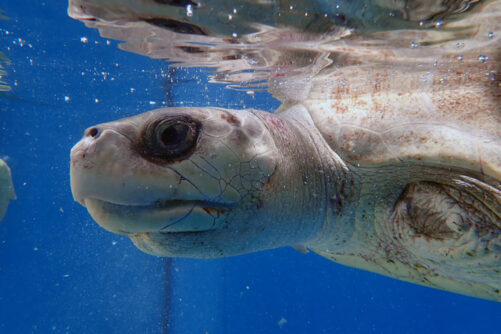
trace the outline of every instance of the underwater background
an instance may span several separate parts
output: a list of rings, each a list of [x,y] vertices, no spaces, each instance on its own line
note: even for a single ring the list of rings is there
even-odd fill
[[[167,259],[150,256],[136,249],[127,237],[111,234],[94,223],[83,206],[73,201],[69,183],[69,152],[88,126],[137,114],[163,106],[187,106],[206,105],[230,108],[252,108],[274,111],[280,104],[264,91],[229,90],[222,84],[208,83],[209,68],[170,68],[165,60],[156,60],[119,50],[117,41],[101,38],[96,30],[87,28],[81,23],[68,17],[66,3],[62,1],[11,0],[0,3],[4,18],[0,22],[0,48],[2,65],[7,73],[3,80],[11,87],[10,91],[0,93],[0,157],[10,165],[17,194],[0,226],[0,333],[328,333],[501,333],[501,304],[423,287],[336,264],[312,253],[302,254],[290,248],[286,248],[218,260]]]

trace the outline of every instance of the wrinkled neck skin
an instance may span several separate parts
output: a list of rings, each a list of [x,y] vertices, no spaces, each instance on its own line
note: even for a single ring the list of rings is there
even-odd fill
[[[217,219],[218,229],[198,232],[183,232],[173,233],[151,232],[138,233],[129,235],[136,246],[146,252],[154,255],[199,258],[215,258],[232,256],[287,246],[299,246],[314,249],[333,249],[337,244],[341,245],[353,227],[349,220],[338,220],[340,213],[348,210],[346,197],[350,196],[352,186],[351,175],[339,156],[331,150],[315,126],[307,109],[301,105],[291,106],[287,111],[274,114],[256,110],[246,110],[245,113],[251,113],[260,120],[270,136],[269,151],[262,155],[274,160],[270,164],[270,169],[263,181],[257,180],[255,188],[252,192],[240,187],[242,199],[238,206],[223,211]],[[246,149],[245,144],[241,143],[241,150]],[[259,157],[255,156],[255,161],[259,161]],[[239,175],[244,178],[249,176]]]
[[[272,224],[277,226],[276,238],[270,248],[274,248],[289,245],[296,246],[300,245],[309,248],[342,247],[347,235],[352,233],[352,225],[348,223],[348,219],[338,219],[341,212],[349,210],[345,203],[346,198],[352,197],[353,179],[346,166],[338,155],[331,150],[315,126],[306,108],[300,105],[296,105],[281,113],[275,115],[263,113],[258,114],[274,137],[280,156],[277,169],[263,191],[264,196],[263,201],[268,208],[263,211]]]

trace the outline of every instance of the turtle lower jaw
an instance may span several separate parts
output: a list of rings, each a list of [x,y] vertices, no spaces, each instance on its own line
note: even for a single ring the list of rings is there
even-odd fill
[[[94,220],[101,226],[109,231],[119,234],[133,234],[149,232],[162,233],[189,232],[197,232],[215,230],[221,227],[222,223],[222,219],[217,219],[225,212],[231,209],[232,206],[216,202],[197,200],[160,200],[148,205],[135,205],[119,204],[99,199],[91,198],[84,198],[82,202]]]
[[[146,253],[154,256],[167,257],[209,258],[216,258],[225,256],[223,251],[214,242],[218,235],[224,234],[223,230],[213,230],[182,232],[145,232],[134,234],[129,234],[128,236],[137,248]]]

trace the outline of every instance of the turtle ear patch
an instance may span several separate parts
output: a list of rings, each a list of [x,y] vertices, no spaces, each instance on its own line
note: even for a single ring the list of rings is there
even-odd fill
[[[155,120],[146,124],[141,133],[139,142],[137,146],[137,150],[142,157],[156,163],[170,163],[187,159],[194,151],[197,145],[201,129],[201,124],[190,116],[184,115],[170,115],[159,119]]]

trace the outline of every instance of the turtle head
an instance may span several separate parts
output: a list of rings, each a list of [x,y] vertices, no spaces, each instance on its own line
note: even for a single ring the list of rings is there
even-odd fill
[[[161,256],[179,256],[205,258],[234,255],[286,245],[288,241],[277,242],[276,233],[269,233],[275,224],[270,222],[274,205],[267,188],[273,183],[279,155],[274,139],[257,111],[242,111],[213,108],[170,108],[156,110],[133,117],[95,126],[86,130],[84,136],[71,150],[71,185],[74,199],[86,207],[91,216],[104,228],[115,233],[128,235],[138,248],[148,253]]]

